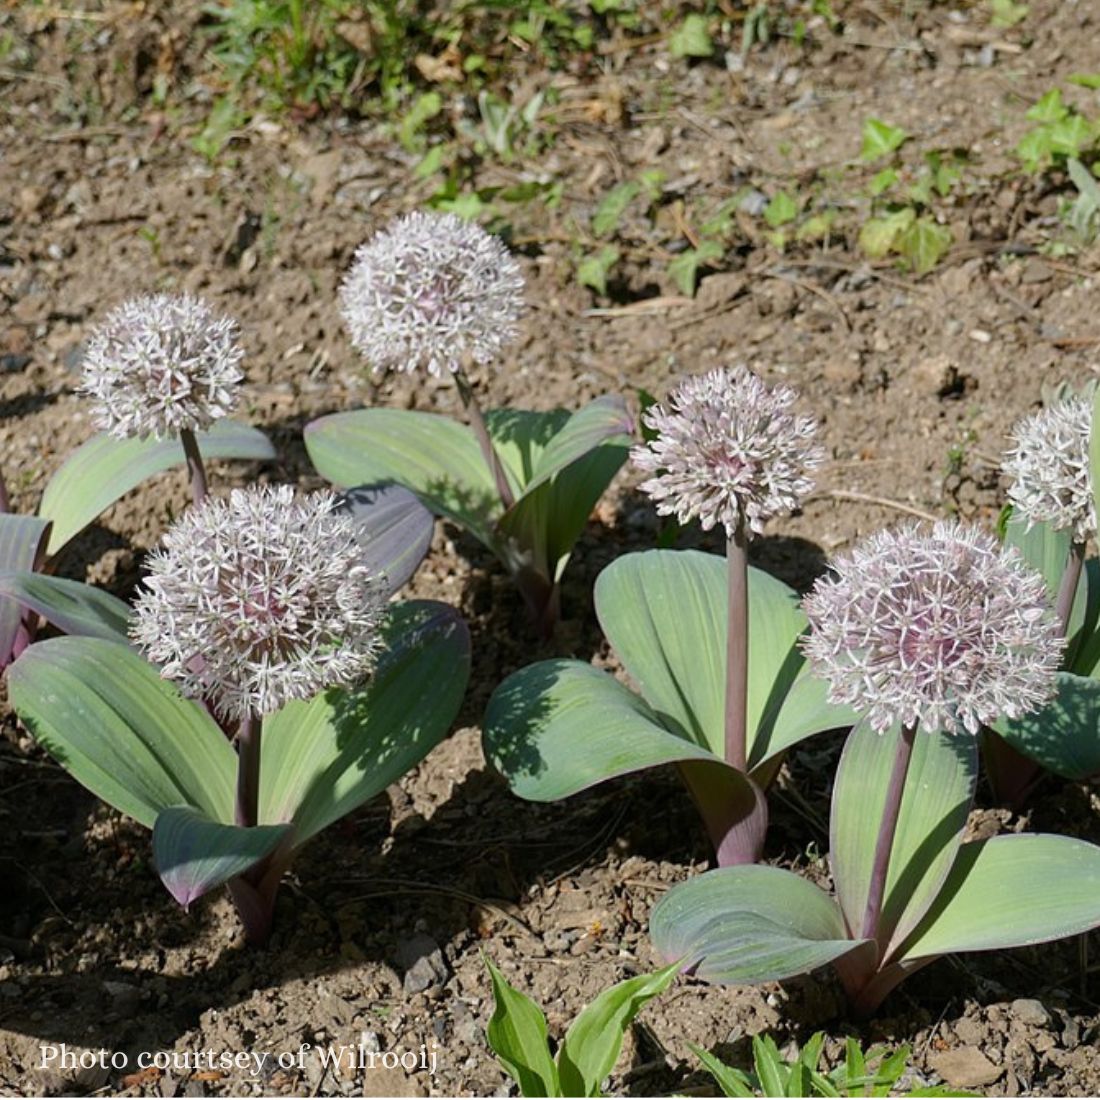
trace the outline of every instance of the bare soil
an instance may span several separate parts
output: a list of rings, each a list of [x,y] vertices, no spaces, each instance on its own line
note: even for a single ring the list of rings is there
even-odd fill
[[[563,631],[550,648],[530,641],[519,598],[477,544],[444,523],[409,592],[457,603],[474,631],[474,678],[454,734],[398,785],[311,845],[285,885],[269,949],[246,948],[228,901],[218,896],[182,913],[152,873],[148,834],[88,796],[33,744],[0,702],[0,1090],[144,1095],[508,1095],[512,1088],[484,1043],[491,998],[482,952],[544,1007],[555,1036],[606,985],[657,963],[645,932],[649,908],[670,885],[706,868],[707,842],[675,775],[647,773],[550,807],[520,803],[483,763],[478,722],[493,687],[516,668],[557,651],[612,664],[591,610],[593,579],[617,554],[653,545],[658,522],[626,470],[593,516],[565,581]],[[1100,13],[1091,3],[1035,0],[1022,28],[993,30],[983,9],[851,4],[847,32],[803,53],[787,41],[750,54],[744,66],[673,61],[656,45],[613,52],[578,75],[531,72],[531,88],[556,83],[565,105],[554,144],[535,163],[481,168],[479,187],[545,172],[563,180],[572,205],[589,209],[614,181],[659,166],[688,195],[730,196],[747,181],[763,189],[856,159],[860,120],[872,114],[905,127],[919,144],[964,146],[980,161],[984,184],[952,209],[957,246],[932,274],[918,279],[843,246],[778,254],[746,219],[745,243],[691,300],[680,300],[663,264],[632,251],[610,307],[576,284],[564,215],[533,204],[515,215],[515,237],[531,287],[522,340],[502,366],[478,379],[487,404],[550,409],[609,392],[663,394],[678,375],[737,360],[797,387],[822,420],[832,460],[815,498],[753,547],[757,563],[804,589],[834,552],[875,528],[917,515],[956,516],[991,526],[1004,500],[996,464],[1012,420],[1037,406],[1045,387],[1096,377],[1097,251],[1053,259],[1041,252],[1057,199],[1014,173],[1009,150],[1024,128],[1023,108],[1070,73],[1100,71]],[[376,124],[339,120],[253,122],[212,165],[190,149],[203,97],[167,112],[149,102],[150,68],[170,44],[179,65],[198,65],[198,2],[107,6],[75,47],[72,20],[37,6],[7,5],[0,26],[33,52],[33,66],[0,72],[0,461],[20,510],[32,510],[51,471],[94,430],[75,385],[88,328],[126,296],[158,289],[201,291],[242,321],[248,353],[245,418],[272,434],[280,461],[262,468],[217,467],[218,486],[260,478],[318,486],[301,444],[302,426],[319,414],[362,406],[369,390],[337,314],[336,287],[356,245],[395,214],[422,204],[432,188],[412,175],[415,162]],[[688,1048],[694,1042],[744,1066],[749,1035],[768,1029],[782,1045],[825,1028],[832,1058],[846,1036],[913,1046],[913,1083],[941,1082],[993,1096],[1100,1092],[1100,984],[1089,968],[1100,938],[938,961],[906,982],[871,1023],[850,1020],[830,974],[759,988],[718,989],[686,979],[648,1007],[630,1033],[610,1091],[627,1095],[715,1091]],[[130,495],[73,545],[61,571],[129,595],[140,578],[142,556],[188,500],[183,476],[166,476]],[[840,744],[826,736],[794,753],[776,788],[766,859],[826,879],[828,791]],[[298,1052],[304,1044],[359,1044],[373,1050],[436,1053],[437,1072],[323,1067],[311,1052],[290,1069],[136,1072],[142,1050]],[[981,789],[974,832],[1046,829],[1100,841],[1097,788],[1048,780],[1023,817],[993,808]],[[451,386],[420,377],[387,381],[378,402],[459,413]],[[42,1044],[125,1052],[128,1069],[74,1073],[40,1068]],[[98,122],[78,108],[94,98]]]

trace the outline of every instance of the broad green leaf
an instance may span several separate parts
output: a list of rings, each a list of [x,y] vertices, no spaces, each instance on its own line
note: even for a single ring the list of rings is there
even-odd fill
[[[392,595],[408,582],[429,550],[434,528],[434,518],[415,494],[399,484],[379,486],[361,486],[342,493],[341,506],[355,521],[365,563],[373,574],[384,578],[387,591]]]
[[[917,730],[909,767],[888,872],[878,936],[880,944],[894,947],[913,929],[935,900],[956,855],[974,795],[978,763],[975,737]],[[834,784],[830,831],[830,858],[838,900],[852,935],[860,934],[869,888],[873,859],[895,757],[902,736],[898,727],[879,735],[864,721],[854,727],[845,745]]]
[[[215,821],[230,822],[233,818],[236,754],[225,736],[199,704],[183,698],[175,687],[158,675],[157,669],[124,644],[93,638],[62,637],[34,644],[8,669],[10,704],[29,731],[73,777],[106,802],[151,829],[160,811],[184,804],[200,810]]]
[[[1076,156],[1094,142],[1096,137],[1095,127],[1082,115],[1074,113],[1055,123],[1050,128],[1049,135],[1052,152],[1072,157]]]
[[[714,1055],[689,1042],[689,1047],[701,1061],[704,1067],[713,1077],[726,1097],[750,1098],[755,1096],[756,1092],[751,1081],[742,1071],[727,1065]]]
[[[899,235],[895,247],[909,263],[915,274],[925,274],[933,268],[953,244],[953,235],[948,227],[939,225],[930,216],[924,216],[917,219]]]
[[[525,491],[542,461],[544,454],[570,419],[570,414],[565,408],[542,412],[504,408],[488,411],[485,415],[486,425],[496,451],[508,475],[514,492],[518,495]]]
[[[902,128],[896,127],[872,117],[864,121],[862,131],[861,159],[870,161],[877,160],[894,152],[906,141],[909,135]]]
[[[547,482],[600,445],[613,442],[623,448],[629,447],[634,429],[634,421],[623,399],[617,396],[602,396],[568,417],[537,457],[530,475],[523,485],[527,493],[543,483]]]
[[[604,991],[576,1017],[566,1033],[558,1057],[559,1080],[563,1094],[573,1097],[599,1097],[601,1081],[612,1071],[621,1050],[624,1032],[644,1005],[667,988],[680,972],[680,962],[675,962],[654,973],[641,975],[619,983]]]
[[[1100,773],[1100,681],[1063,672],[1057,675],[1057,696],[1043,709],[1013,720],[1001,718],[994,727],[1015,749],[1057,775],[1074,780],[1084,780]]]
[[[285,825],[245,828],[215,821],[191,807],[171,807],[158,814],[153,829],[153,856],[156,869],[165,886],[180,905],[186,908],[196,899],[249,869],[272,852],[290,831],[291,826]]]
[[[340,488],[390,481],[412,490],[433,510],[457,522],[486,545],[493,545],[492,528],[502,509],[494,482],[471,429],[446,417],[428,413],[382,408],[372,408],[322,417],[305,428],[305,445],[310,458],[320,475]]]
[[[469,674],[469,634],[454,608],[434,601],[412,601],[395,605],[382,635],[386,648],[371,679],[363,687],[348,691],[333,689],[307,702],[292,702],[264,722],[258,821],[263,825],[294,821],[296,845],[377,795],[417,763],[447,734],[462,702]]]
[[[493,1013],[487,1028],[487,1040],[505,1070],[519,1084],[523,1097],[558,1097],[562,1095],[558,1080],[558,1071],[550,1055],[546,1020],[540,1008],[528,997],[511,986],[490,960],[486,959],[491,978],[495,1003]]]
[[[36,613],[66,634],[100,638],[126,643],[128,638],[129,608],[125,603],[101,589],[72,580],[26,571],[0,573],[0,598],[5,597]]]
[[[1051,158],[1053,145],[1051,137],[1051,128],[1047,126],[1039,126],[1025,134],[1016,147],[1015,152],[1028,170],[1033,172],[1038,170]]]
[[[622,216],[630,204],[641,191],[641,184],[632,180],[618,185],[610,190],[599,203],[592,218],[592,231],[598,237],[609,235],[617,229]]]
[[[0,571],[33,571],[40,560],[43,545],[48,537],[49,525],[47,521],[37,517],[3,513],[0,516]],[[0,669],[5,666],[10,657],[23,615],[23,610],[19,603],[0,595]]]
[[[1062,939],[1100,926],[1100,848],[1075,838],[1038,834],[1014,834],[962,845],[950,874],[933,908],[903,947],[902,956],[906,961],[948,953],[1002,949]]]
[[[696,13],[687,14],[682,23],[669,37],[669,50],[672,56],[678,58],[690,57],[697,58],[710,57],[714,51],[714,45],[709,32],[708,21],[704,15]]]
[[[105,434],[95,436],[75,451],[52,477],[45,489],[39,509],[39,515],[54,522],[47,551],[52,557],[111,505],[148,478],[185,463],[182,445],[176,437],[163,440],[117,439]],[[203,459],[243,459],[261,461],[273,459],[276,453],[269,440],[258,429],[223,419],[206,431],[195,434]]]
[[[838,905],[815,885],[791,872],[764,865],[747,865],[706,872],[677,885],[665,895],[650,914],[650,935],[662,957],[681,959],[697,976],[721,984],[755,984],[805,973],[857,951],[870,950],[871,941],[849,939]]]
[[[528,665],[507,678],[493,693],[486,710],[482,740],[486,756],[520,797],[536,801],[556,801],[611,778],[658,765],[686,760],[702,760],[725,766],[706,749],[665,728],[647,704],[608,673],[581,661],[558,659]]]
[[[724,715],[726,666],[727,566],[725,558],[693,551],[656,550],[623,555],[602,572],[596,583],[595,602],[601,626],[625,667],[663,723],[721,759],[724,755]],[[788,727],[781,703],[805,664],[796,642],[807,626],[795,592],[763,571],[749,568],[749,683],[748,690],[749,766],[754,770],[807,734],[847,724],[848,712],[826,708],[808,730],[805,712],[796,706]]]

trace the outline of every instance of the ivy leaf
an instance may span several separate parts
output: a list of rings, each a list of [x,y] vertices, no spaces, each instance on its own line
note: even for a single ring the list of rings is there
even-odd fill
[[[601,201],[592,218],[592,230],[596,236],[606,236],[616,229],[624,212],[641,190],[641,185],[635,181],[628,181],[610,190]]]
[[[1025,117],[1032,121],[1048,124],[1052,124],[1060,121],[1067,117],[1069,110],[1063,102],[1061,90],[1056,87],[1044,95],[1027,112]]]
[[[795,199],[786,192],[781,190],[770,200],[763,212],[764,219],[771,228],[775,229],[794,220],[799,212],[799,207]]]
[[[868,161],[873,161],[893,153],[910,137],[904,130],[872,117],[863,121],[861,158]]]
[[[897,239],[912,223],[915,218],[915,213],[909,206],[900,210],[883,216],[869,219],[862,227],[859,234],[859,246],[871,259],[881,259],[894,249]]]
[[[619,260],[620,251],[612,245],[605,245],[597,253],[584,257],[579,263],[577,269],[577,277],[580,284],[594,290],[599,296],[605,296],[607,292],[607,276]]]
[[[895,248],[909,263],[915,273],[922,274],[931,270],[952,245],[954,239],[950,229],[935,222],[932,218],[925,216],[918,219],[899,235]]]
[[[870,182],[868,190],[872,196],[878,196],[890,188],[897,182],[899,175],[895,169],[891,168],[886,168],[877,173]]]
[[[703,58],[710,57],[714,51],[714,45],[709,33],[706,17],[696,12],[686,16],[682,24],[669,38],[669,50],[673,57],[680,58],[688,57]]]
[[[718,241],[702,240],[697,248],[686,251],[670,262],[668,270],[670,276],[684,295],[694,296],[699,269],[722,258],[724,254],[724,248]]]
[[[991,26],[998,28],[1010,28],[1021,22],[1028,14],[1030,10],[1028,5],[1015,3],[1014,0],[990,0]]]

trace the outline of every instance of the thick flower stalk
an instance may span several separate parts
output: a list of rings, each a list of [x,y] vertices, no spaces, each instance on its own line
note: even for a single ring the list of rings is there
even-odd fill
[[[207,303],[191,295],[160,295],[136,298],[115,309],[91,336],[84,358],[81,392],[96,401],[94,416],[98,426],[112,436],[163,439],[179,435],[187,458],[195,503],[201,501],[206,492],[205,474],[194,435],[231,414],[238,402],[243,354],[235,321],[216,313]]]
[[[814,670],[830,684],[829,701],[853,707],[879,733],[900,724],[902,732],[887,795],[874,858],[868,904],[860,936],[875,937],[914,739],[919,730],[975,733],[1004,715],[1013,718],[1038,709],[1052,698],[1064,640],[1050,608],[1042,577],[983,532],[954,523],[939,523],[927,534],[913,526],[876,534],[834,563],[835,575],[819,580],[803,605],[812,628],[802,647]]]
[[[1065,634],[1082,570],[1087,541],[1097,533],[1097,520],[1090,478],[1090,442],[1092,418],[1092,401],[1084,397],[1072,397],[1017,422],[1011,433],[1013,444],[1003,461],[1003,471],[1012,481],[1007,494],[1015,510],[1027,520],[1029,527],[1041,521],[1056,530],[1070,530],[1072,542],[1056,605],[1059,620]]]
[[[674,515],[682,524],[697,518],[706,531],[720,524],[726,532],[729,575],[725,736],[727,763],[743,770],[747,764],[748,590],[747,542],[751,534],[761,534],[768,519],[793,512],[813,486],[811,474],[824,461],[825,451],[816,441],[817,423],[812,417],[794,414],[795,392],[784,386],[769,387],[743,365],[686,379],[671,394],[666,405],[656,405],[643,416],[643,423],[656,437],[632,450],[633,463],[649,476],[639,487],[655,501],[659,515]]]
[[[338,510],[335,496],[321,492],[298,500],[289,486],[261,487],[233,491],[227,500],[210,498],[178,519],[149,558],[150,574],[136,605],[132,636],[152,662],[162,665],[162,676],[176,680],[185,694],[209,701],[220,718],[239,722],[238,824],[256,825],[260,721],[292,700],[308,700],[331,686],[352,686],[371,674],[379,647],[379,628],[384,609],[384,588],[364,565],[354,521]]]
[[[524,281],[518,264],[498,238],[456,216],[417,212],[400,218],[360,247],[340,290],[343,315],[354,345],[374,371],[412,371],[423,368],[436,377],[452,374],[505,508],[513,504],[513,494],[490,439],[466,373],[468,363],[491,364],[516,337],[523,306]]]

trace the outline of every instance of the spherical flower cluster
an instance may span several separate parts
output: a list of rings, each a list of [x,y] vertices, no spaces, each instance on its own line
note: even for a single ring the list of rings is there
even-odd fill
[[[151,436],[160,439],[178,435],[183,430],[201,431],[232,412],[237,402],[243,352],[237,341],[237,323],[215,313],[207,303],[191,295],[160,295],[135,298],[112,311],[90,339],[84,359],[81,391],[98,402],[94,416],[100,428],[119,438]]]
[[[220,716],[232,719],[272,713],[292,699],[309,699],[328,687],[355,685],[371,672],[377,654],[385,597],[381,582],[364,566],[355,523],[337,508],[336,498],[327,491],[296,500],[290,486],[235,489],[227,499],[209,498],[183,515],[166,533],[161,547],[150,555],[147,588],[138,599],[132,636],[165,677],[177,680],[185,694],[210,700]]]
[[[792,413],[796,393],[785,386],[767,387],[754,373],[740,367],[716,370],[684,380],[670,395],[667,408],[656,404],[643,417],[644,424],[658,434],[652,442],[636,446],[631,453],[635,465],[651,476],[640,487],[656,501],[658,514],[675,515],[682,524],[697,517],[705,530],[721,523],[731,538],[741,524],[760,534],[767,519],[792,512],[814,485],[808,474],[824,462],[825,452],[815,441],[817,423],[813,418]]]
[[[880,733],[896,723],[934,730],[977,732],[1003,715],[1013,719],[1042,706],[1053,696],[1063,643],[1041,576],[983,532],[954,523],[939,523],[927,534],[913,526],[875,534],[833,565],[837,575],[820,579],[803,604],[812,626],[803,648],[814,670],[830,683],[830,701],[854,707]]]
[[[466,357],[482,364],[493,361],[517,335],[517,323],[523,307],[523,279],[518,264],[498,238],[454,215],[417,213],[402,217],[360,247],[341,289],[342,311],[353,342],[373,369],[412,371],[422,366],[435,376],[460,370]]]
[[[1037,522],[1046,522],[1056,529],[1072,529],[1074,540],[1084,542],[1097,531],[1097,520],[1091,488],[1089,466],[1092,402],[1086,398],[1074,396],[1017,422],[1011,433],[1014,443],[1003,464],[1004,472],[1014,481],[1007,493],[1015,509],[1028,520],[1029,526]]]

